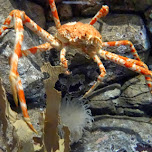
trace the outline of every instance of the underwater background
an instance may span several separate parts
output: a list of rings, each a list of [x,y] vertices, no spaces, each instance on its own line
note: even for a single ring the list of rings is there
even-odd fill
[[[23,85],[29,113],[32,123],[36,129],[40,134],[36,135],[31,132],[25,140],[26,134],[23,134],[23,138],[16,137],[22,135],[22,126],[19,134],[14,135],[13,127],[9,124],[4,138],[4,126],[2,118],[0,118],[0,151],[22,151],[26,152],[41,151],[49,151],[49,148],[43,149],[43,124],[41,124],[45,118],[41,118],[41,113],[45,114],[48,98],[54,100],[61,100],[61,104],[59,109],[60,123],[62,124],[58,125],[60,137],[64,136],[61,128],[63,124],[67,126],[71,133],[71,140],[70,147],[72,152],[152,152],[152,96],[146,84],[144,76],[136,73],[126,68],[107,60],[100,58],[106,70],[106,75],[101,83],[93,93],[87,99],[79,100],[94,83],[100,73],[98,66],[88,56],[73,50],[68,51],[66,57],[68,61],[70,75],[66,75],[60,72],[56,73],[57,78],[50,81],[54,83],[53,89],[58,91],[60,94],[53,92],[54,96],[49,97],[50,92],[47,94],[48,85],[44,81],[51,77],[54,77],[53,73],[41,69],[47,62],[56,67],[60,65],[60,58],[59,51],[52,49],[41,53],[34,54],[19,59],[18,70]],[[148,67],[152,72],[152,0],[55,0],[61,24],[75,21],[79,21],[83,23],[89,23],[91,19],[100,9],[104,5],[109,5],[109,11],[108,15],[99,19],[93,26],[101,33],[103,42],[123,40],[128,40],[132,42],[136,49],[141,59]],[[24,10],[26,14],[41,27],[53,35],[56,33],[56,30],[49,5],[48,0],[0,0],[0,27],[8,15],[14,9]],[[22,119],[22,113],[20,109],[15,107],[10,87],[9,76],[10,69],[9,60],[14,48],[15,31],[12,27],[4,36],[0,38],[0,77],[3,79],[1,83],[5,89],[7,98],[13,110],[18,113],[18,119]],[[45,42],[25,26],[24,39],[22,47],[23,50],[39,45]],[[129,46],[105,47],[103,49],[116,54],[130,58],[133,58]],[[5,113],[4,107],[0,106],[0,113],[3,114]],[[32,145],[27,142],[30,142],[40,146],[37,149]],[[51,139],[47,138],[48,146]],[[4,96],[1,94],[1,101]],[[59,70],[49,67],[53,70]],[[54,114],[52,112],[48,117]],[[57,98],[53,99],[55,95]]]

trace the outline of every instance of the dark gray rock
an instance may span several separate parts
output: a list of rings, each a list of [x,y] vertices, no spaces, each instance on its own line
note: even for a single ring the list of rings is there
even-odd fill
[[[40,27],[45,28],[46,24],[45,14],[43,13],[45,13],[43,7],[40,5],[35,3],[28,0],[23,0],[21,1],[16,1],[17,8],[20,10],[26,11],[25,12],[28,17],[29,17],[40,26]]]
[[[151,115],[152,103],[152,97],[150,93],[147,85],[146,85],[144,76],[138,76],[136,77],[131,79],[127,81],[122,86],[122,87],[118,84],[113,84],[108,86],[101,89],[99,89],[92,94],[89,99],[90,101],[90,106],[92,109],[92,110],[95,115],[104,114],[109,114],[133,116],[142,117],[140,116],[150,117],[152,114]]]
[[[0,25],[1,25],[11,11],[17,7],[13,5],[14,3],[12,1],[8,0],[0,0],[1,7],[0,10]]]
[[[110,6],[111,10],[118,11],[123,11],[127,12],[131,11],[136,12],[141,12],[139,13],[143,12],[152,5],[152,1],[150,0],[141,1],[135,0],[112,0],[114,1],[108,0],[103,0],[103,2]]]
[[[152,149],[151,124],[147,123],[147,119],[142,118],[138,119],[136,118],[122,117],[102,116],[98,116],[100,117],[95,117],[94,125],[93,125],[92,129],[85,132],[83,139],[72,147],[72,152],[77,152],[81,151],[84,152],[93,152],[91,151],[98,152],[139,152],[144,151],[151,152]]]

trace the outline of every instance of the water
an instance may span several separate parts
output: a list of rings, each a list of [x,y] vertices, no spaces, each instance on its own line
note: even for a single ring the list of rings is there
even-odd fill
[[[28,110],[30,114],[31,121],[35,128],[40,132],[39,139],[43,140],[41,135],[43,134],[42,129],[45,121],[45,116],[40,118],[40,113],[45,111],[44,103],[46,102],[46,94],[47,90],[44,86],[43,81],[45,78],[41,70],[41,66],[46,62],[50,62],[52,66],[47,78],[53,78],[50,84],[50,88],[55,84],[54,88],[61,93],[51,97],[52,102],[55,97],[59,99],[67,96],[71,97],[71,105],[73,100],[78,100],[96,83],[97,79],[103,80],[99,85],[88,97],[85,101],[90,106],[86,109],[82,108],[81,118],[85,118],[85,110],[89,112],[89,118],[94,117],[92,128],[87,128],[88,124],[84,120],[83,126],[77,126],[84,128],[76,135],[81,135],[80,139],[77,144],[72,145],[71,151],[75,152],[82,151],[91,151],[114,152],[118,151],[137,152],[141,150],[150,151],[152,147],[151,126],[149,122],[152,115],[151,112],[152,108],[151,104],[152,98],[144,77],[143,75],[138,75],[137,71],[144,70],[139,66],[131,65],[133,60],[125,59],[120,56],[134,59],[133,55],[130,50],[133,48],[133,44],[143,62],[151,69],[152,61],[151,39],[152,35],[151,30],[151,9],[152,3],[149,1],[126,1],[124,2],[92,0],[88,1],[86,0],[78,1],[74,0],[70,1],[60,0],[56,2],[58,14],[61,21],[61,25],[71,22],[78,21],[89,24],[94,15],[99,11],[103,4],[109,6],[109,12],[105,17],[101,17],[92,27],[83,24],[71,23],[66,26],[69,26],[58,33],[61,35],[52,35],[59,41],[58,46],[62,41],[62,46],[59,47],[54,43],[49,42],[54,46],[56,45],[55,49],[48,50],[41,53],[41,52],[19,59],[18,71],[20,74],[26,98],[28,102]],[[49,5],[43,1],[36,3],[36,1],[31,2],[26,0],[21,2],[14,1],[12,4],[7,0],[5,0],[5,11],[1,8],[0,18],[3,20],[10,11],[15,8],[23,10],[31,18],[45,30],[54,33],[58,30],[51,31],[50,27],[55,26],[50,10]],[[10,29],[0,40],[0,71],[8,97],[13,100],[11,94],[9,78],[9,72],[8,59],[14,48],[14,30]],[[25,30],[24,33],[24,42],[21,49],[26,49],[47,42],[41,37],[37,37],[34,32]],[[60,50],[65,45],[67,50],[65,58],[68,60],[68,68],[71,74],[66,76],[62,71],[56,83],[54,82],[57,76],[60,72],[59,67],[53,67],[60,65]],[[119,45],[121,40],[127,40],[132,42],[131,47],[124,45]],[[105,66],[106,74],[104,78],[98,76],[103,73]],[[105,42],[110,42],[117,41],[115,46],[110,46],[110,44]],[[71,120],[75,122],[81,119],[75,116]],[[4,142],[0,138],[0,146],[3,149]],[[48,113],[56,109],[55,104],[52,110],[47,111]],[[58,123],[58,117],[54,117],[57,122],[52,124]],[[55,116],[52,112],[49,118]],[[126,67],[131,66],[132,71]],[[47,101],[46,108],[50,104]],[[70,109],[73,115],[77,115]],[[19,111],[21,120],[22,114]],[[100,35],[103,37],[101,42]],[[8,136],[12,137],[11,132]],[[81,100],[83,106],[84,100]],[[47,96],[52,95],[50,92]],[[33,140],[30,135],[29,139]],[[58,101],[56,98],[54,103]],[[61,58],[63,58],[64,51]],[[112,55],[108,52],[114,53]],[[64,65],[65,59],[62,64]],[[94,56],[95,54],[99,57]],[[50,135],[48,139],[52,136]],[[9,140],[9,145],[11,145]]]

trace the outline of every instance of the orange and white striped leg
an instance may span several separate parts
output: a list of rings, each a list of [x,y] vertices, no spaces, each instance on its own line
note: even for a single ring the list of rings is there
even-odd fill
[[[54,48],[49,44],[51,43],[43,43],[45,44],[40,44],[42,45],[32,47],[26,50],[21,50],[22,54],[22,56],[27,56],[31,54],[34,54],[38,52],[42,52],[52,49],[50,48]]]
[[[9,77],[11,85],[11,87],[13,94],[15,104],[18,105],[18,100],[17,96],[16,83],[17,76],[16,74],[17,72],[18,60],[21,55],[21,46],[23,39],[23,31],[24,31],[22,22],[21,18],[22,14],[22,12],[16,11],[15,10],[13,15],[14,19],[14,22],[16,34],[15,44],[14,48],[14,52],[12,56],[10,64],[11,64],[10,76]]]
[[[26,107],[26,103],[24,94],[21,83],[18,72],[17,73],[18,60],[21,56],[21,47],[23,40],[23,33],[24,29],[23,28],[22,17],[24,16],[24,12],[16,10],[15,10],[13,15],[14,19],[14,24],[16,33],[16,37],[15,42],[14,52],[13,54],[10,62],[11,66],[10,75],[9,77],[13,94],[14,100],[16,105],[18,105],[18,97],[19,97],[20,104],[22,108],[23,116],[26,116],[25,120],[26,122],[32,130],[36,132],[29,119],[27,119],[27,115],[29,118],[27,111],[25,107]],[[23,107],[23,103],[24,101],[24,105]],[[18,93],[18,96],[17,95]]]
[[[17,79],[16,87],[17,85],[16,89],[17,88],[18,97],[20,102],[20,107],[21,107],[24,119],[27,124],[32,130],[32,132],[33,130],[36,134],[37,132],[31,123],[30,118],[28,114],[27,108],[26,101],[23,88],[22,85],[20,77],[17,71],[17,76],[16,81]]]
[[[40,27],[26,15],[25,14],[23,11],[15,10],[14,11],[13,10],[5,21],[0,30],[1,33],[0,34],[9,27],[12,17],[14,20],[14,25],[16,33],[16,38],[15,42],[14,53],[13,54],[10,62],[11,66],[10,74],[9,79],[10,79],[11,87],[13,93],[13,97],[16,105],[18,105],[18,98],[19,94],[17,97],[18,90],[17,92],[17,72],[18,60],[22,55],[21,51],[21,47],[23,39],[23,24],[25,24],[25,25],[39,36],[43,38],[43,39],[51,44],[51,46],[57,49],[61,49],[61,43],[57,40],[51,35]],[[31,126],[31,122],[30,124],[28,120],[27,123],[30,127]]]
[[[60,60],[61,64],[60,62],[61,66],[63,66],[63,67],[65,70],[65,74],[69,75],[70,73],[68,70],[68,62],[65,57],[66,55],[66,48],[65,47],[61,50],[60,55]]]
[[[57,29],[59,29],[61,25],[60,21],[56,7],[54,0],[49,0],[49,2],[51,10],[55,24]]]
[[[102,45],[104,47],[120,46],[122,45],[127,46],[131,47],[130,48],[130,50],[134,58],[135,59],[139,61],[141,61],[141,60],[137,52],[137,51],[132,43],[133,42],[131,42],[127,40],[122,40],[120,41],[115,41],[107,42],[103,42]]]
[[[10,74],[9,79],[10,79],[11,87],[13,93],[13,97],[16,105],[18,105],[18,97],[20,92],[17,91],[17,73],[18,59],[22,56],[21,47],[23,39],[23,33],[24,29],[23,28],[23,24],[25,24],[25,25],[39,36],[43,38],[45,41],[49,42],[51,46],[57,49],[61,49],[61,43],[57,40],[51,35],[40,27],[26,15],[25,14],[23,11],[15,10],[13,11],[12,11],[0,29],[1,35],[2,33],[2,32],[8,28],[9,28],[10,23],[12,18],[14,19],[14,25],[16,33],[16,38],[15,42],[14,53],[13,54],[10,62],[11,66]],[[28,120],[27,123],[30,127],[31,126],[31,122],[30,124]],[[33,51],[32,49],[31,52]],[[18,96],[17,95],[18,93]],[[25,120],[26,122],[26,119]],[[32,130],[32,127],[31,128]],[[34,129],[33,130],[34,132]]]
[[[11,10],[11,12],[5,20],[3,24],[0,29],[0,35],[2,35],[2,34],[6,29],[10,28],[10,24],[12,20],[13,15],[15,11],[14,9],[12,12]]]
[[[23,20],[24,25],[28,27],[28,28],[34,32],[40,37],[47,42],[50,43],[50,44],[52,47],[57,49],[60,50],[62,45],[61,44],[59,41],[46,31],[44,30],[33,21],[26,15],[25,14],[24,22]]]
[[[103,42],[102,46],[105,47],[103,46],[108,46],[108,47],[112,46],[116,46],[127,45],[130,47],[131,52],[133,56],[136,60],[141,61],[140,66],[142,63],[142,66],[146,68],[147,69],[148,69],[147,65],[142,62],[137,52],[137,51],[134,46],[130,41],[126,40],[121,40],[123,41],[117,41],[107,42]],[[151,80],[148,80],[152,78],[150,78],[146,76],[145,75],[145,79],[148,86],[149,85],[149,81]],[[127,60],[129,60],[128,58]],[[136,65],[138,65],[137,63]],[[131,62],[131,59],[130,60]]]
[[[147,65],[141,61],[134,59],[128,58],[123,56],[119,56],[120,58],[128,61],[137,65],[145,68],[148,69]]]
[[[152,93],[152,71],[151,71],[144,67],[142,67],[128,60],[128,58],[125,58],[119,55],[117,55],[115,54],[104,50],[100,50],[98,53],[100,56],[107,60],[109,60],[113,62],[129,69],[140,74],[144,75],[146,78],[147,84],[151,93]]]
[[[97,13],[91,20],[89,23],[91,25],[93,25],[98,19],[107,15],[109,11],[109,7],[107,5],[103,5],[102,7]]]
[[[94,63],[95,61],[98,65],[101,73],[98,77],[96,82],[94,84],[89,90],[89,92],[88,90],[82,98],[86,98],[96,89],[103,79],[106,74],[106,71],[100,59],[97,55],[94,55],[93,57]]]
[[[20,12],[22,15],[21,19],[23,23],[26,26],[34,32],[44,40],[50,43],[52,47],[56,48],[57,49],[61,49],[61,43],[52,36],[51,34],[44,30],[33,21],[22,11],[18,10],[13,10],[6,19],[0,29],[0,35],[2,35],[2,34],[6,29],[10,28],[10,24],[14,15],[15,14]]]

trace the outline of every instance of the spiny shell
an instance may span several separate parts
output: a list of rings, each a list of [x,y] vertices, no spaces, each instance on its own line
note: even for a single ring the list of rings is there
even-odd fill
[[[58,30],[57,35],[58,39],[61,40],[61,41],[66,43],[67,42],[75,43],[88,44],[95,45],[99,43],[100,45],[102,42],[102,38],[100,34],[92,25],[86,24],[79,22],[71,22],[66,24],[65,24],[61,26]]]

